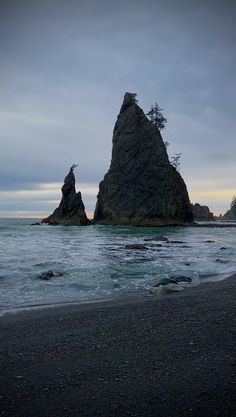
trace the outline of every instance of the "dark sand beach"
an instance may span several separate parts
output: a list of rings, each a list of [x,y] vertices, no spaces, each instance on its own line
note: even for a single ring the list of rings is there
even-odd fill
[[[207,416],[232,417],[236,415],[236,330],[235,325],[236,275],[224,281],[204,284],[180,293],[159,298],[155,296],[80,305],[69,305],[61,307],[27,311],[0,317],[1,333],[1,415],[12,417],[84,416],[95,417],[99,416],[116,417],[135,416],[154,417]]]

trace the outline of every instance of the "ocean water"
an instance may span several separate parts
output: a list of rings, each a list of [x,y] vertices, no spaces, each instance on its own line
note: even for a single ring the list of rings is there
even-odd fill
[[[179,227],[161,228],[118,227],[102,226],[76,227],[31,226],[35,219],[0,219],[0,312],[29,307],[79,301],[95,300],[108,297],[109,298],[141,292],[149,294],[151,286],[164,277],[183,275],[192,278],[192,286],[204,281],[223,279],[236,271],[235,255],[236,251],[236,228],[183,228]],[[55,275],[50,281],[40,280],[40,274],[52,270]],[[131,244],[146,244],[147,250],[136,250],[125,247]],[[157,235],[168,237],[168,242],[154,240]]]

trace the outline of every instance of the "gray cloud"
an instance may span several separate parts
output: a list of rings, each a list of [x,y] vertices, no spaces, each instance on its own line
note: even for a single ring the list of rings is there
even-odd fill
[[[210,178],[224,179],[222,187],[230,188],[235,175],[235,165],[232,157],[235,153],[235,108],[236,32],[235,28],[236,6],[234,1],[148,1],[144,4],[140,1],[85,1],[7,1],[1,2],[0,41],[1,58],[0,79],[1,92],[0,103],[0,139],[1,145],[0,168],[0,190],[29,189],[43,182],[62,182],[68,168],[73,162],[79,162],[78,182],[97,182],[101,180],[110,163],[112,129],[125,91],[137,91],[141,107],[147,110],[152,102],[158,100],[165,111],[168,121],[167,129],[163,133],[164,139],[171,143],[168,153],[182,152],[182,173],[188,184]]]

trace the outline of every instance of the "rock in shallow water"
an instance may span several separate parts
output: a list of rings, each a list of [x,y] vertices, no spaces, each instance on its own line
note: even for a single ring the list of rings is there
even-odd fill
[[[49,271],[44,272],[41,274],[40,274],[39,278],[42,280],[49,280],[54,277],[54,272],[51,270],[47,270]]]
[[[167,295],[167,294],[179,292],[184,290],[184,287],[179,284],[176,284],[170,283],[166,285],[161,285],[157,287],[152,287],[150,291],[152,293],[150,294],[161,295]]]
[[[63,273],[61,272],[56,271],[58,272],[56,272],[52,270],[47,270],[49,271],[44,272],[38,276],[42,280],[49,280],[54,277],[59,277],[63,275]]]
[[[138,250],[148,250],[148,247],[146,245],[142,244],[127,244],[126,246],[125,244],[125,249]]]
[[[171,284],[169,283],[174,284],[185,283],[189,283],[193,280],[189,277],[185,276],[169,276],[171,277],[161,279],[158,283],[153,286],[155,287]]]
[[[154,236],[149,238],[145,238],[144,241],[158,241],[169,242],[168,238],[164,236],[160,235],[160,236],[158,235],[156,236]]]
[[[165,278],[162,279],[149,290],[153,294],[159,295],[163,295],[182,291],[185,287],[185,284],[189,284],[192,281],[190,277],[182,276],[177,276],[173,277]]]

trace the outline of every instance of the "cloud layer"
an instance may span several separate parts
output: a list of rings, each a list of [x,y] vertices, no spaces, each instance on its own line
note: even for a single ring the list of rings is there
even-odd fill
[[[53,207],[51,202],[60,198],[60,187],[56,199],[53,193],[44,198],[42,204],[36,196],[37,191],[51,183],[61,183],[69,167],[74,163],[80,163],[77,174],[80,188],[85,183],[90,183],[91,190],[101,180],[110,163],[112,130],[125,91],[137,92],[141,107],[146,111],[155,100],[164,108],[168,123],[163,135],[170,144],[169,153],[182,152],[181,172],[187,184],[192,200],[209,204],[212,210],[223,211],[228,208],[235,185],[236,171],[234,157],[236,153],[235,133],[236,129],[235,114],[236,28],[236,5],[234,1],[148,1],[95,1],[15,1],[1,1],[0,34],[1,62],[0,73],[1,94],[0,101],[0,190],[9,194],[1,194],[0,215],[9,212],[25,211],[34,213],[41,211],[50,212]],[[29,189],[31,197],[22,204],[19,193]],[[93,210],[96,198],[90,196],[87,203],[89,212]]]

